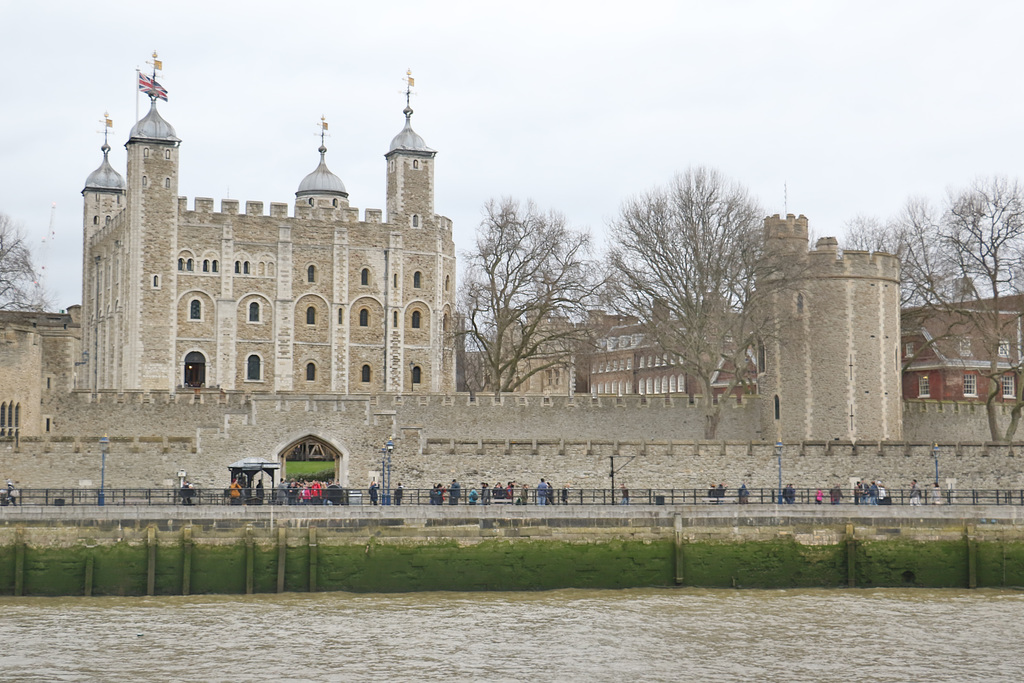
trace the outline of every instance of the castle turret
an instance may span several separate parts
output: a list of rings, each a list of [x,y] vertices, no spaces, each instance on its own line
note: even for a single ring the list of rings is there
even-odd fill
[[[899,263],[897,257],[879,252],[839,251],[835,237],[821,238],[813,251],[807,252],[807,218],[790,215],[785,219],[775,216],[765,219],[766,251],[783,257],[779,271],[772,276],[789,280],[774,293],[774,328],[765,338],[758,385],[762,398],[762,436],[767,440],[826,440],[873,441],[902,439],[902,409],[898,346],[900,338],[899,295]]]
[[[177,363],[173,357],[173,338],[176,322],[173,316],[152,318],[143,326],[142,311],[175,311],[176,287],[174,273],[177,261],[177,241],[179,150],[180,139],[176,136],[174,128],[161,117],[156,106],[156,96],[151,95],[151,110],[132,129],[126,146],[128,161],[128,210],[127,278],[130,283],[125,334],[124,364],[127,381],[136,389],[169,389],[175,386]]]
[[[387,155],[387,189],[386,194],[387,222],[398,227],[434,227],[434,159],[436,151],[428,147],[420,136],[411,127],[412,109],[407,105],[403,112],[406,118],[404,127],[392,140]]]
[[[302,204],[314,207],[319,206],[322,202],[324,207],[349,207],[348,193],[342,180],[328,169],[325,160],[327,149],[322,143],[318,150],[320,154],[320,162],[316,169],[305,177],[301,182],[296,193],[296,207]]]

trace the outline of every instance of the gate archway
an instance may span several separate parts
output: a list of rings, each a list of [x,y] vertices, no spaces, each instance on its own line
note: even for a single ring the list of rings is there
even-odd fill
[[[343,486],[348,486],[348,450],[342,445],[327,437],[307,433],[299,437],[290,439],[285,445],[276,449],[275,457],[282,463],[282,480],[303,478],[303,475],[314,471],[333,470],[333,479]],[[290,469],[289,463],[294,463]]]
[[[204,355],[196,350],[186,355],[184,361],[184,375],[183,382],[185,387],[201,387],[205,385],[205,368],[206,360]]]

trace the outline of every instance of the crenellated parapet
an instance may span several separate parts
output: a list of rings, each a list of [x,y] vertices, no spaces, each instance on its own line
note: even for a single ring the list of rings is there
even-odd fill
[[[781,217],[779,213],[764,219],[764,233],[766,239],[801,239],[806,243],[808,239],[808,219],[803,215],[787,214],[785,218]]]
[[[816,248],[808,253],[808,258],[811,276],[819,277],[871,278],[898,283],[900,276],[900,263],[898,257],[884,252],[872,252],[857,250],[847,250],[839,251],[837,240],[833,237],[826,237],[818,240]]]

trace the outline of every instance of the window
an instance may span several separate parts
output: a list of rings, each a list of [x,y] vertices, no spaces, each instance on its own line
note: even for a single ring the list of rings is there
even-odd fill
[[[393,328],[397,328],[399,324],[399,314],[397,310],[393,312]]]
[[[421,288],[421,272],[415,271],[413,278],[413,288]]]
[[[780,419],[780,400],[778,395],[774,395],[774,418],[776,421]]]
[[[316,307],[311,306],[306,309],[306,321],[307,325],[316,325]]]
[[[166,178],[165,179],[165,188],[169,189],[171,185],[169,176]]]
[[[445,276],[445,281],[444,288],[446,292],[449,290],[449,276]]]
[[[798,315],[804,313],[804,298],[802,293],[798,293],[796,299],[796,307]]]
[[[972,355],[971,348],[971,338],[962,338],[959,343],[959,354],[964,357]]]
[[[344,309],[339,307],[338,312],[337,321],[339,325],[343,324],[343,315]]]
[[[184,271],[184,264],[185,262],[183,258],[179,258],[178,261],[178,265],[177,269],[180,271]]]
[[[1010,358],[1010,343],[1007,341],[999,341],[998,352],[999,357],[1004,358]]]
[[[421,368],[418,366],[414,366],[412,370],[412,384],[421,384]]]
[[[368,327],[369,323],[369,314],[368,309],[362,308],[359,313],[359,327]]]
[[[365,268],[361,270],[360,277],[360,284],[367,287],[369,279],[369,270]]]
[[[193,259],[189,258],[186,262],[186,271],[191,272],[194,270],[194,263]]]
[[[1002,394],[1004,398],[1015,398],[1015,376],[1012,374],[1006,374],[1001,377]]]
[[[421,313],[418,311],[413,311],[412,316],[411,325],[413,329],[419,329],[421,326]]]
[[[419,169],[419,161],[417,160],[413,160],[413,169]]]
[[[241,273],[241,263],[240,261],[236,261],[234,267],[234,271],[237,275]]]
[[[393,277],[393,285],[397,290],[398,284],[398,277],[397,272]]]
[[[261,379],[261,360],[258,355],[253,354],[248,357],[247,362],[247,372],[246,379],[252,381],[257,381]]]
[[[259,303],[254,301],[249,304],[248,313],[248,320],[251,322],[260,322],[260,307]]]
[[[964,396],[977,396],[977,375],[973,373],[965,373],[963,377],[963,392]]]
[[[414,214],[412,217],[412,227],[416,228],[420,227],[419,216]]]
[[[371,380],[371,371],[369,365],[363,365],[361,369],[361,381],[364,383],[369,383]]]
[[[307,269],[307,282],[312,283],[316,282],[316,269],[314,265],[310,265]]]
[[[147,187],[148,185],[148,178],[145,176],[143,176],[142,179],[142,185],[143,187]]]
[[[918,398],[925,398],[930,397],[930,384],[928,375],[921,375],[919,378],[919,385]]]
[[[216,273],[219,269],[218,262],[217,260],[213,260],[212,263],[212,272]]]
[[[250,264],[248,261],[244,261],[246,262],[243,262],[243,274],[250,274]]]
[[[170,150],[165,150],[164,152],[164,156],[165,160],[169,160],[171,158],[171,154]]]
[[[201,302],[197,299],[193,299],[190,304],[190,319],[195,320],[201,320]]]
[[[150,153],[150,151],[148,147],[143,149],[143,154],[144,158],[148,158]]]
[[[306,365],[306,380],[311,382],[316,380],[316,367],[314,363],[311,362]]]
[[[631,370],[632,368],[632,359],[631,357],[626,359],[625,369],[627,370]]]
[[[203,262],[202,267],[202,271],[205,272],[209,272],[210,268],[210,261],[204,259]]]
[[[913,342],[909,342],[905,344],[904,356],[909,358],[914,355],[915,346]]]
[[[154,274],[153,279],[153,288],[159,288],[159,276]]]
[[[98,225],[99,223],[98,216],[94,216],[94,220],[93,221],[94,225]]]

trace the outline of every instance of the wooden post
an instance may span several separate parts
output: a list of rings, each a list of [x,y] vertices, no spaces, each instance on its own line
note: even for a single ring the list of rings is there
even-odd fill
[[[285,588],[285,583],[287,540],[286,527],[278,527],[278,552],[277,575],[277,593],[283,593]]]
[[[253,594],[254,590],[254,542],[252,536],[252,525],[247,525],[245,531],[246,556],[245,571],[245,588],[247,596]]]
[[[684,580],[683,567],[684,558],[683,545],[683,523],[681,514],[674,515],[674,564],[675,572],[674,581],[676,585],[682,585]]]
[[[309,591],[314,593],[317,589],[317,539],[315,526],[310,526],[308,531],[309,547]]]
[[[147,595],[151,596],[155,594],[156,558],[157,554],[156,530],[155,526],[150,525],[147,529],[147,548],[148,552],[147,563]]]
[[[847,570],[848,586],[852,588],[856,586],[856,542],[853,523],[846,525]]]
[[[85,571],[83,591],[83,595],[86,597],[92,597],[94,568],[94,556],[90,549],[90,554],[87,556],[85,564]]]
[[[965,532],[965,539],[967,547],[968,573],[968,588],[973,589],[977,588],[977,542],[972,538],[969,528]]]
[[[190,584],[193,547],[192,532],[192,525],[183,527],[183,550],[182,573],[182,595],[189,595],[191,587]]]
[[[25,551],[24,528],[18,528],[15,537],[15,557],[14,580],[14,596],[22,596],[24,593],[24,573]]]

